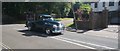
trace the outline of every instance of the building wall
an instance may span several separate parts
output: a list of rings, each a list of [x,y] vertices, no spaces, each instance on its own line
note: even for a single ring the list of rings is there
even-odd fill
[[[100,1],[93,3],[91,3],[91,6],[93,10],[93,12],[101,12],[103,9],[104,11],[103,2],[105,2],[105,8],[106,6],[109,12],[108,19],[108,23],[110,24],[114,24],[115,23],[120,24],[118,20],[120,20],[120,16],[117,15],[119,15],[118,11],[120,10],[120,5],[119,4],[120,0],[100,0]],[[114,2],[114,6],[109,6],[110,2]],[[95,8],[95,3],[97,3],[97,8]]]
[[[100,0],[99,2],[95,2],[97,3],[97,8],[95,8],[95,4],[96,3],[91,3],[91,6],[94,12],[98,12],[104,10],[103,3],[104,1],[105,3],[105,8],[106,6],[109,11],[114,11],[118,10],[118,4],[119,0]],[[109,6],[109,2],[114,2],[114,6]]]

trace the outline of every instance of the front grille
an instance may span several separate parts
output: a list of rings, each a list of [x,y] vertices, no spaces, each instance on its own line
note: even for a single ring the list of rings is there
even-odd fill
[[[65,28],[61,27],[58,26],[52,29],[55,31],[59,31],[64,29]]]
[[[61,30],[61,28],[59,27],[57,27],[56,30]]]

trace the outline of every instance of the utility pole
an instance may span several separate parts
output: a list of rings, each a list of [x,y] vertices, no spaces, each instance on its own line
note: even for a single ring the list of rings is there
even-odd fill
[[[77,27],[76,18],[74,10],[73,3],[71,2],[72,9],[74,18],[74,20],[76,31],[78,30]]]

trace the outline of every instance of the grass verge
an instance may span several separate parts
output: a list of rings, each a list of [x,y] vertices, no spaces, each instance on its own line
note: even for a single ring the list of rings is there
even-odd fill
[[[70,24],[66,24],[65,27],[74,27],[74,23],[68,23]]]

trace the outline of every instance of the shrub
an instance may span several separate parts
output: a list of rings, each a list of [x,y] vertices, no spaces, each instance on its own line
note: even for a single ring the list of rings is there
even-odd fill
[[[81,4],[80,8],[81,10],[85,10],[86,8],[88,14],[91,10],[91,6],[88,4]]]

